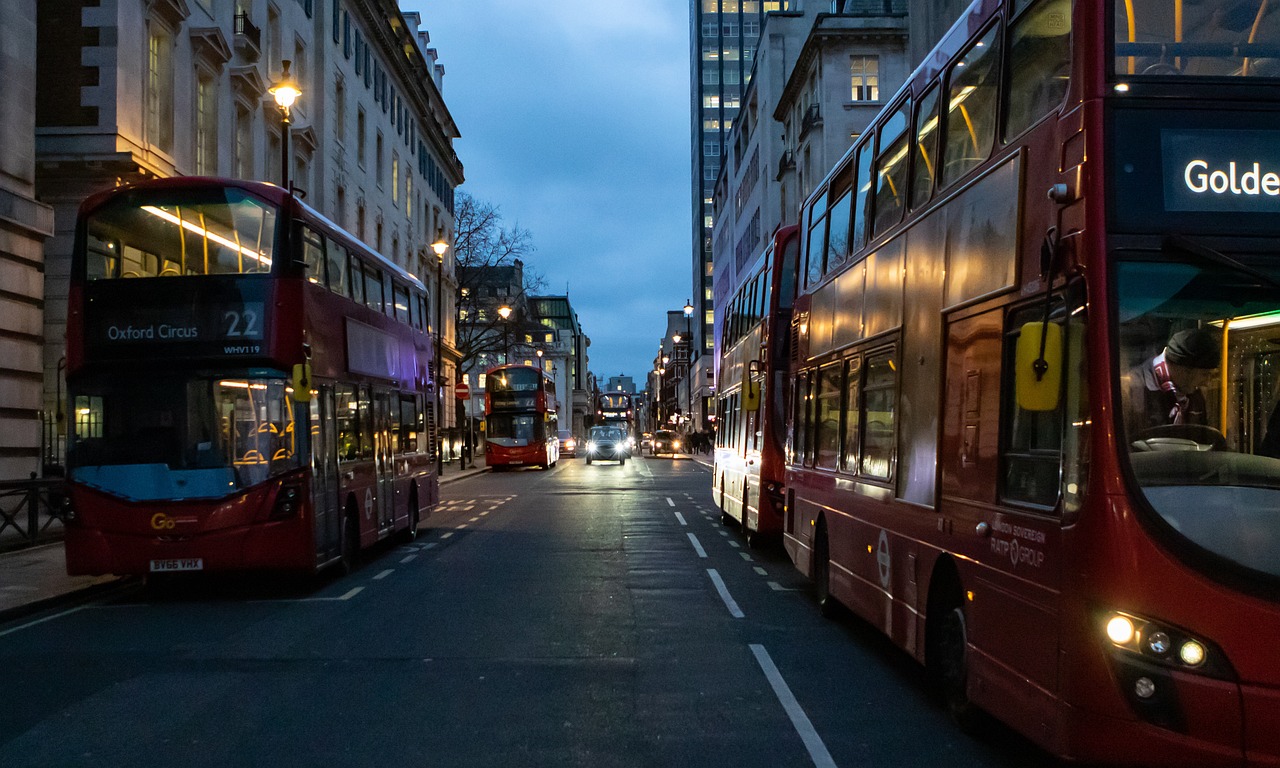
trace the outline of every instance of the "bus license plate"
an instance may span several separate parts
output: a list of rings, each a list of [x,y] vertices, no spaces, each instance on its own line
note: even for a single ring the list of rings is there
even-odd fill
[[[189,571],[199,571],[203,570],[203,558],[187,558],[185,559],[172,559],[150,560],[150,572],[155,573]]]

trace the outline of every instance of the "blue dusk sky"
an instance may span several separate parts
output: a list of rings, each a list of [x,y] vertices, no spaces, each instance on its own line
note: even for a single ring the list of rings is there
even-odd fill
[[[567,294],[591,343],[589,369],[603,380],[620,373],[632,376],[641,389],[665,329],[666,311],[682,309],[691,292],[691,244],[689,112],[689,0],[647,0],[641,3],[602,0],[401,0],[401,9],[418,12],[445,69],[444,98],[462,136],[453,144],[467,175],[462,190],[501,209],[505,225],[529,229],[536,251],[525,262],[547,278],[547,294]]]

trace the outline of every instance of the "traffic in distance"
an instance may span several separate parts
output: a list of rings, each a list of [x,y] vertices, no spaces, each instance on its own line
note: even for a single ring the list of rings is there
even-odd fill
[[[1021,0],[975,3],[893,97],[759,257],[731,276],[717,313],[718,407],[713,497],[726,517],[741,523],[750,540],[780,539],[795,567],[811,580],[820,612],[847,607],[925,667],[963,728],[993,716],[1060,758],[1092,763],[1161,766],[1280,766],[1280,672],[1271,647],[1280,627],[1280,386],[1275,328],[1280,319],[1280,208],[1272,169],[1280,165],[1273,105],[1280,94],[1280,17],[1263,3]]]

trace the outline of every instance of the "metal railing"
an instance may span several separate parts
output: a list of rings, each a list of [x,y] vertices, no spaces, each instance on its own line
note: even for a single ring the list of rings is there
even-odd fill
[[[14,549],[35,544],[41,541],[58,539],[62,537],[68,513],[65,491],[65,481],[60,478],[0,481],[0,551]]]

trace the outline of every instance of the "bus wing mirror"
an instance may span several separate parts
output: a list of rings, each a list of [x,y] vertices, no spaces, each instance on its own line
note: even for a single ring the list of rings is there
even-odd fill
[[[756,411],[760,404],[760,386],[753,381],[753,376],[758,375],[761,367],[760,360],[751,360],[744,370],[741,392],[741,406],[744,411]]]
[[[1059,404],[1063,367],[1063,340],[1062,327],[1056,323],[1030,322],[1021,327],[1015,354],[1015,379],[1016,401],[1020,409],[1036,412],[1056,411]]]
[[[312,372],[310,363],[302,363],[293,365],[292,375],[293,401],[298,402],[309,402],[312,398]]]

